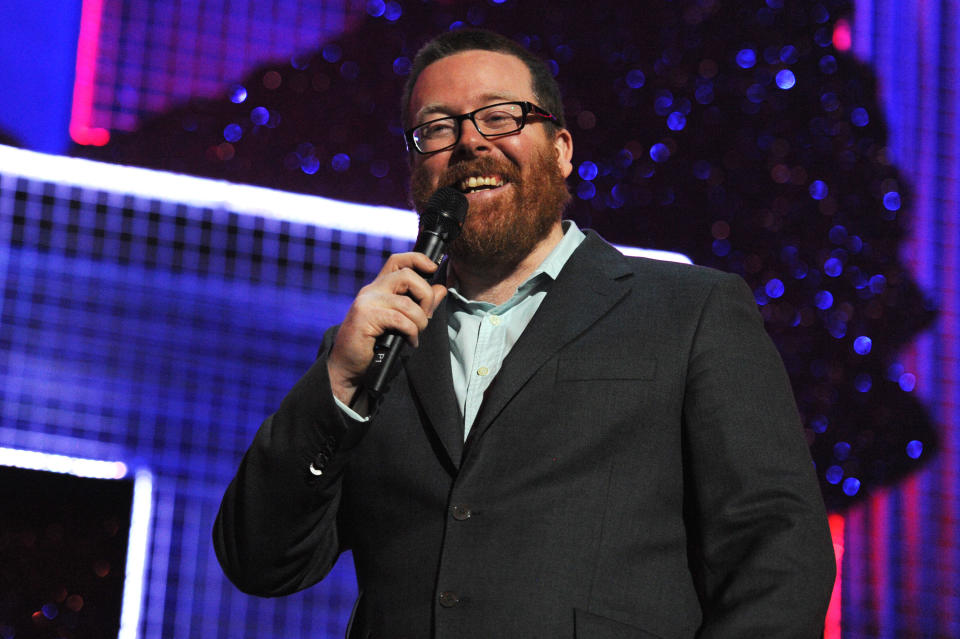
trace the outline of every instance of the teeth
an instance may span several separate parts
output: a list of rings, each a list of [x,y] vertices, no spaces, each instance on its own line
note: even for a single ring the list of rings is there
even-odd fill
[[[502,181],[500,177],[496,176],[471,176],[471,177],[461,180],[459,187],[462,192],[484,187],[497,187],[502,186]]]

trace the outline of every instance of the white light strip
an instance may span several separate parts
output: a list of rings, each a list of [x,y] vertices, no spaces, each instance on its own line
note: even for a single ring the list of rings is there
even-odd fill
[[[321,197],[159,171],[34,152],[0,145],[0,172],[45,181],[143,198],[177,203],[346,231],[404,240],[415,241],[418,223],[417,215],[412,211],[381,206],[363,205]],[[623,246],[616,246],[623,254],[677,262],[692,263],[688,257],[679,253]]]
[[[0,465],[32,470],[36,470],[68,474],[79,477],[99,479],[121,479],[127,475],[127,466],[121,461],[107,461],[79,458],[56,454],[0,447]]]
[[[643,257],[663,261],[667,261],[679,263],[692,264],[692,260],[684,254],[676,252],[619,245],[613,246],[624,255],[636,257]]]
[[[151,528],[153,495],[153,479],[151,473],[144,469],[138,469],[135,474],[133,498],[122,604],[118,639],[136,639],[138,635],[143,603],[145,578],[149,546],[149,533]]]
[[[363,205],[314,196],[153,170],[40,153],[0,145],[0,172],[38,180],[149,199],[172,202],[341,230],[414,241],[416,237],[418,221],[416,214],[411,211],[379,206]]]

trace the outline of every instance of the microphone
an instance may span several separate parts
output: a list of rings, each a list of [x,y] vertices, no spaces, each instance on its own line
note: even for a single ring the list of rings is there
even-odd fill
[[[446,253],[447,245],[458,237],[467,212],[468,202],[464,195],[450,187],[440,187],[429,199],[421,216],[421,227],[413,250],[424,254],[439,266]],[[397,332],[389,331],[378,337],[374,347],[374,357],[366,372],[362,390],[366,391],[370,399],[377,400],[386,392],[393,368],[405,339]],[[363,392],[357,392],[351,405],[355,403]],[[426,278],[430,276],[416,269],[418,274]]]

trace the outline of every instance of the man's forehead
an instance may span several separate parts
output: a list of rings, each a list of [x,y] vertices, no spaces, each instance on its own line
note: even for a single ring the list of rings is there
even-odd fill
[[[528,100],[532,98],[532,79],[529,69],[521,59],[509,53],[479,49],[471,49],[455,53],[435,61],[425,67],[414,84],[409,105],[413,116],[423,113],[446,110],[463,100],[483,102],[518,100]]]
[[[478,101],[487,104],[493,104],[499,102],[526,101],[528,96],[505,90],[488,92],[475,96]],[[450,105],[440,101],[435,101],[422,104],[416,114],[444,113],[450,110]]]

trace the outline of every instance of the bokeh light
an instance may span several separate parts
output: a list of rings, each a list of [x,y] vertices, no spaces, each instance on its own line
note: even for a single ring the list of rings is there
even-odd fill
[[[270,116],[268,109],[259,105],[253,109],[250,114],[250,120],[257,125],[264,125],[268,123]]]
[[[243,103],[247,98],[248,93],[245,87],[240,85],[236,85],[231,89],[230,96],[230,101],[236,104]]]
[[[776,278],[773,278],[766,283],[765,287],[765,291],[768,297],[773,299],[780,298],[785,293],[785,286],[781,280]]]
[[[868,112],[863,107],[859,107],[852,110],[850,118],[852,123],[856,126],[863,127],[869,124],[870,120]]]
[[[883,203],[885,208],[890,211],[896,211],[900,209],[901,205],[901,201],[899,193],[893,191],[886,193],[883,197]]]
[[[825,262],[823,267],[824,273],[831,277],[837,277],[843,273],[843,264],[841,260],[832,256]]]
[[[914,374],[908,372],[902,374],[898,379],[898,384],[902,390],[906,392],[910,392],[914,390],[917,382],[916,377]]]
[[[825,475],[826,480],[831,484],[838,484],[842,480],[844,473],[843,469],[838,465],[833,465],[827,468]]]
[[[923,443],[917,440],[911,440],[906,447],[906,455],[912,459],[919,459],[923,452]]]
[[[829,189],[826,183],[821,180],[816,180],[809,186],[809,192],[811,197],[816,200],[823,200],[829,194]]]
[[[223,135],[224,139],[229,142],[237,142],[241,138],[243,133],[242,128],[239,124],[231,123],[224,128]]]
[[[683,130],[686,125],[686,117],[682,112],[676,111],[670,114],[667,120],[668,128],[673,131],[678,131]]]
[[[666,162],[670,156],[670,150],[664,143],[655,143],[650,150],[650,158],[659,163]]]
[[[578,174],[582,179],[590,181],[596,178],[599,172],[596,163],[589,161],[583,161],[578,168]]]
[[[785,69],[778,72],[776,76],[776,83],[779,88],[786,90],[793,88],[796,84],[796,76],[791,70]]]
[[[578,184],[576,191],[579,198],[583,200],[591,200],[596,194],[596,187],[591,181],[583,181]]]
[[[640,69],[633,69],[626,74],[626,82],[629,87],[636,89],[643,87],[646,81],[646,76]]]
[[[861,484],[860,480],[854,477],[849,477],[843,480],[842,488],[844,493],[849,496],[853,496],[857,494],[860,490]]]
[[[736,56],[736,62],[741,68],[746,69],[752,68],[757,62],[756,52],[753,49],[747,48],[739,51]]]
[[[347,171],[350,168],[351,162],[350,158],[347,154],[339,153],[334,155],[331,161],[331,166],[334,171],[341,172]]]

